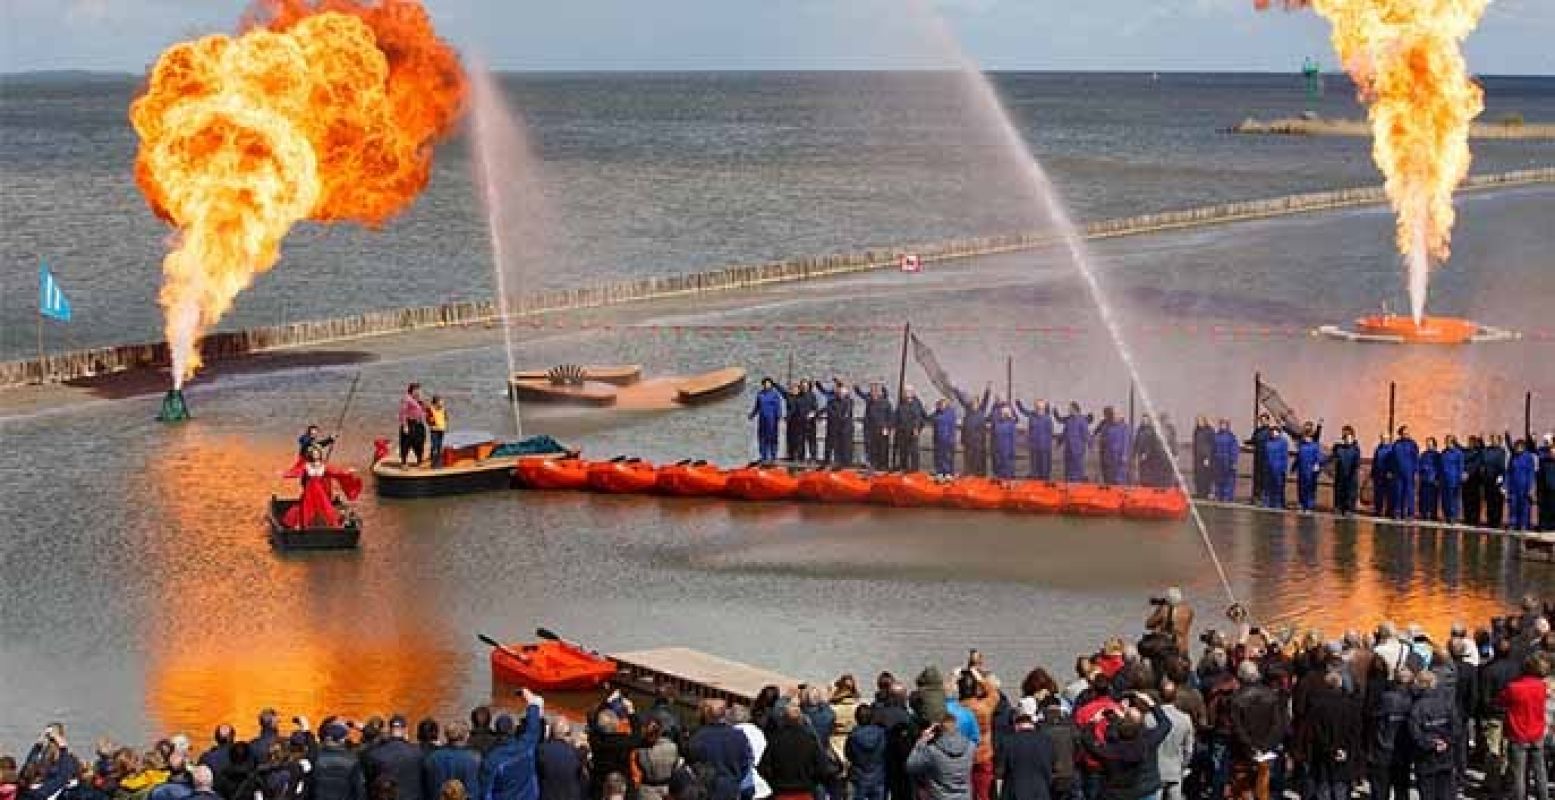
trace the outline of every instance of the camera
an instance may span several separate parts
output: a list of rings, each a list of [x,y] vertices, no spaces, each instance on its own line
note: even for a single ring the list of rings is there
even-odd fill
[[[1214,646],[1219,636],[1219,632],[1214,628],[1208,628],[1201,633],[1199,637],[1199,641],[1206,646]]]
[[[1148,600],[1149,604],[1155,606],[1164,606],[1169,604],[1169,601],[1163,597],[1150,597]]]

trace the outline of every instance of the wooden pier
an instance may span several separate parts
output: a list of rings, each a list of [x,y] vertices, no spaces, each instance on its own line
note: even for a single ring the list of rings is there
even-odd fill
[[[669,647],[609,655],[620,666],[617,681],[634,690],[651,695],[657,685],[667,683],[675,687],[682,698],[718,698],[734,703],[750,704],[764,686],[773,685],[789,689],[799,683],[798,679],[685,647]]]

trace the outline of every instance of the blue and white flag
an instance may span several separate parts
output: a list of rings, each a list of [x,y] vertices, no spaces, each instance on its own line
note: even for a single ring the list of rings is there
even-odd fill
[[[40,315],[61,321],[69,322],[71,318],[71,307],[56,279],[44,263],[40,263],[39,284],[39,311]]]

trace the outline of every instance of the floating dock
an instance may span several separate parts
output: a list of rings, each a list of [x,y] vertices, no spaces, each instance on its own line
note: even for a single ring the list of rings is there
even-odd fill
[[[714,655],[683,647],[670,647],[614,654],[608,656],[618,664],[619,670],[616,681],[650,696],[656,686],[666,683],[675,687],[681,697],[716,698],[735,703],[750,704],[764,686],[774,685],[791,689],[801,681],[795,678]]]

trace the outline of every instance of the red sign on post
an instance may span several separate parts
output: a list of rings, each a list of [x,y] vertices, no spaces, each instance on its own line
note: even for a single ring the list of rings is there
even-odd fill
[[[912,273],[920,272],[922,268],[920,257],[916,254],[902,254],[899,260],[900,271]]]

